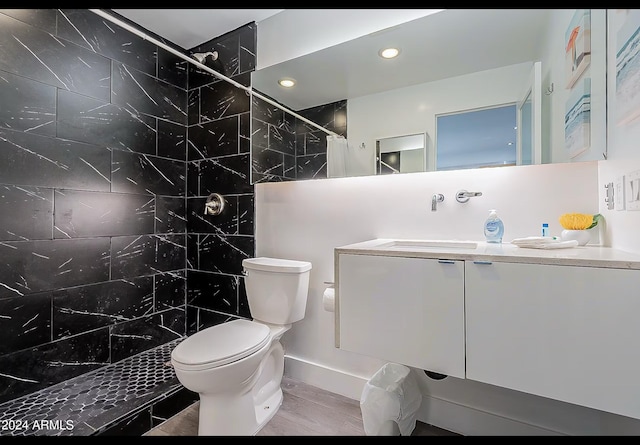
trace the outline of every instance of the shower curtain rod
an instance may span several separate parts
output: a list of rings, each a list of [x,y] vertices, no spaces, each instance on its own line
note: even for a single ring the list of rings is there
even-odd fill
[[[274,106],[319,129],[330,135],[339,136],[339,135],[323,127],[291,110],[286,109],[277,102],[255,91],[251,88],[245,86],[197,61],[179,51],[176,50],[121,20],[100,9],[88,9],[92,12],[133,33],[144,39],[149,41],[184,60],[193,64],[202,70],[212,74],[219,79],[224,80],[241,89],[269,103]]]

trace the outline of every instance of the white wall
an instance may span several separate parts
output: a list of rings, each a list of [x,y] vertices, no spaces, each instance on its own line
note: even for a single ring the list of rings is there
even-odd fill
[[[552,236],[562,231],[557,218],[564,212],[596,213],[598,209],[598,161],[572,164],[541,165],[365,177],[326,179],[256,185],[256,255],[311,261],[313,265],[306,315],[283,338],[286,354],[285,374],[336,393],[359,399],[364,384],[385,362],[334,348],[334,314],[323,310],[322,299],[326,281],[333,281],[333,247],[380,237],[483,239],[482,226],[490,208],[497,208],[505,224],[505,242],[517,237],[540,234],[542,222],[548,222]],[[435,382],[418,373],[425,398],[420,419],[465,434],[596,434],[609,432],[613,425],[621,431],[640,427],[637,422],[606,413],[474,382],[449,378]],[[484,193],[464,204],[456,203],[455,194],[461,188]],[[431,212],[431,198],[434,193],[444,193],[445,199],[436,212]]]

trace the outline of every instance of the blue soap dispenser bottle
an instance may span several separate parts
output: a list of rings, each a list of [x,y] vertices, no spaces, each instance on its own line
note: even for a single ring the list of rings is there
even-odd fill
[[[485,222],[484,227],[484,233],[487,243],[502,243],[502,240],[504,232],[504,225],[502,221],[498,216],[496,210],[493,209],[489,211],[489,215]]]

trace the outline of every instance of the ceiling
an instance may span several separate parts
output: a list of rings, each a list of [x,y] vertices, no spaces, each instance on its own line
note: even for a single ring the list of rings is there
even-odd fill
[[[183,48],[188,50],[251,22],[258,22],[284,10],[282,9],[113,9],[111,10],[171,42]]]
[[[516,64],[539,60],[550,12],[545,9],[449,9],[423,17],[293,59],[255,71],[251,81],[253,87],[295,110],[300,110],[345,99],[350,99],[404,87]],[[384,60],[378,56],[378,50],[390,45],[401,48],[401,53],[396,59]],[[297,80],[297,87],[288,89],[280,87],[277,81],[285,76]]]
[[[544,34],[541,30],[548,19],[549,9],[450,9],[372,33],[356,39],[256,71],[252,77],[252,85],[258,90],[296,110],[402,87],[528,61],[535,60]],[[112,9],[117,13],[165,39],[188,50],[251,22],[259,22],[285,10],[282,9]],[[390,42],[402,48],[401,56],[391,62],[381,60],[377,55],[378,50]],[[277,86],[277,78],[292,77],[298,81],[298,86],[290,91]]]

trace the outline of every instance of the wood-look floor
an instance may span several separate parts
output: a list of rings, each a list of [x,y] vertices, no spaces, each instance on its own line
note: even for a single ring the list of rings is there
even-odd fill
[[[257,435],[262,436],[365,436],[359,402],[337,394],[322,390],[299,381],[284,377],[282,382],[283,396],[283,403],[279,410]],[[145,436],[197,436],[199,401],[148,432]],[[418,421],[412,436],[457,436],[459,435]]]

